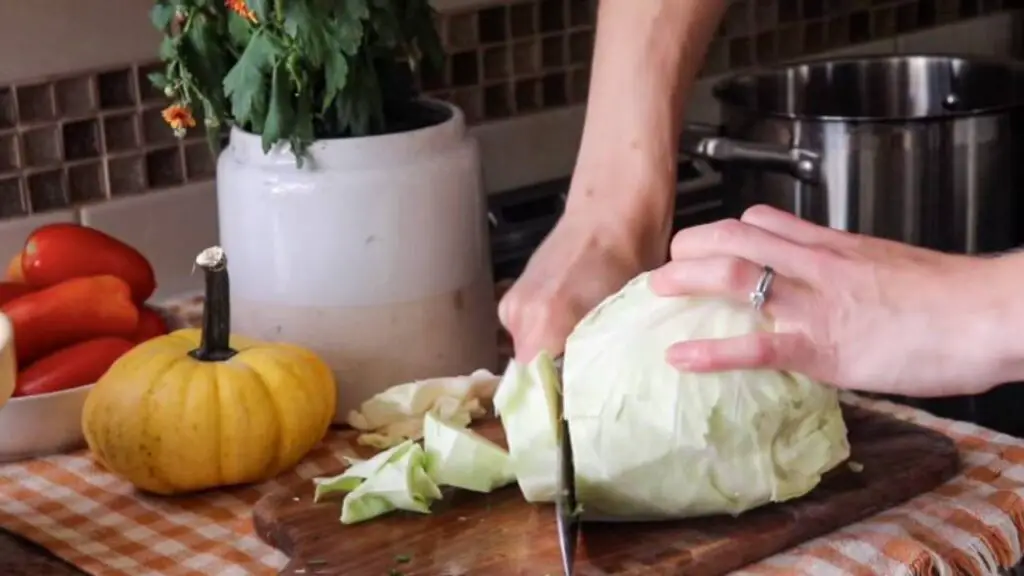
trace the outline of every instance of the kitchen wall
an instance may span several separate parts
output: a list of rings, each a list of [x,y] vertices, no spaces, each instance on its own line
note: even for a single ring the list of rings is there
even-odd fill
[[[200,249],[217,242],[214,160],[201,136],[178,142],[161,120],[164,97],[147,85],[146,73],[158,65],[155,58],[159,38],[148,22],[149,2],[133,0],[0,0],[0,261],[15,253],[33,228],[46,222],[77,221],[99,228],[139,247],[155,264],[160,284],[159,299],[198,288],[201,279],[190,276],[192,258]],[[436,0],[448,56],[443,76],[422,78],[425,90],[463,107],[482,145],[485,183],[490,194],[567,175],[571,170],[581,128],[593,34],[595,0]],[[751,66],[822,54],[942,52],[1007,55],[1020,43],[1022,0],[732,0],[686,112],[692,120],[715,121],[718,113],[710,96],[710,85],[722,74]]]

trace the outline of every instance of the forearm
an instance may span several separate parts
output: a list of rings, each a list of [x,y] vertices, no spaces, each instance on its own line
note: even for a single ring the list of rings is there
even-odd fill
[[[686,95],[692,86],[725,7],[724,0],[601,0],[600,5],[585,127],[576,168],[576,179],[569,200],[569,210],[591,210],[594,206],[641,219],[664,220],[670,218],[674,194],[678,138]],[[617,175],[626,174],[637,182],[624,186],[601,186]]]
[[[948,335],[949,345],[961,353],[955,357],[963,358],[980,377],[979,389],[963,391],[967,393],[983,392],[994,385],[1010,382],[1024,381],[1024,300],[1021,296],[1021,288],[1024,284],[1024,253],[1014,252],[995,258],[978,259],[977,273],[963,285],[949,287],[955,300],[950,303],[955,321],[958,316],[963,325]]]

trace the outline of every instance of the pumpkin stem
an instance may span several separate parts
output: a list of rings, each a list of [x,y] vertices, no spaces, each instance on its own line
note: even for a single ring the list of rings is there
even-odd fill
[[[227,268],[227,259],[223,249],[215,246],[204,250],[197,256],[195,264],[203,269],[205,278],[205,297],[200,345],[188,354],[199,361],[217,362],[226,360],[238,353],[229,346],[230,330],[230,307],[229,280]]]

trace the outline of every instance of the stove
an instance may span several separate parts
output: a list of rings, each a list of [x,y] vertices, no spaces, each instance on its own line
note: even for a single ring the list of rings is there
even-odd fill
[[[489,198],[488,215],[491,227],[490,231],[494,277],[499,283],[514,279],[521,273],[529,258],[551,230],[563,212],[570,182],[568,177],[493,195]],[[720,219],[724,216],[721,194],[721,177],[701,161],[679,157],[676,190],[676,208],[673,223],[673,233],[683,228]]]

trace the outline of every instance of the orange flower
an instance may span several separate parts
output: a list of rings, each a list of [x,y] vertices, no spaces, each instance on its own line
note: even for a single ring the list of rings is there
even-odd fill
[[[173,130],[176,136],[183,137],[187,129],[195,127],[196,122],[191,111],[185,106],[178,104],[173,104],[162,110],[162,116],[167,123]]]
[[[245,19],[255,23],[257,21],[255,13],[249,8],[245,0],[224,0],[227,7]]]

